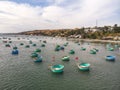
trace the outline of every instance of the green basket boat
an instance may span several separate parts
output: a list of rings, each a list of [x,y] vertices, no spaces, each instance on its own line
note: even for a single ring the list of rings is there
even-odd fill
[[[81,64],[77,64],[78,68],[82,71],[89,71],[90,65],[89,63],[79,63]]]
[[[28,45],[26,45],[25,48],[30,48],[30,46]]]
[[[19,48],[15,46],[14,48],[13,46],[13,49],[17,49]]]
[[[58,64],[56,65],[50,66],[51,71],[54,73],[62,73],[64,68],[64,65]]]
[[[69,56],[65,56],[61,59],[64,61],[69,61],[70,60]]]
[[[75,54],[75,51],[74,50],[70,50],[69,54]]]
[[[25,44],[24,43],[20,43],[21,46]]]
[[[36,52],[41,52],[41,48],[40,50],[39,48],[34,51]]]
[[[114,48],[110,47],[107,49],[110,51],[114,51]]]
[[[42,44],[41,47],[45,47],[45,44]]]
[[[38,57],[38,54],[35,52],[34,51],[31,55],[32,58],[34,58]]]
[[[87,48],[81,47],[81,50],[85,51],[86,49]]]
[[[34,46],[38,46],[35,44],[31,45]]]
[[[90,54],[96,54],[96,50],[90,50]]]

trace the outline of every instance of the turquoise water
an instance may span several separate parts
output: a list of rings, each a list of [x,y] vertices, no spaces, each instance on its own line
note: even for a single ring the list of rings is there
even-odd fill
[[[17,46],[19,51],[19,55],[13,56],[15,55],[11,55],[12,48],[6,47],[5,48],[5,43],[3,43],[1,38],[0,43],[0,90],[120,90],[120,52],[118,48],[117,49],[116,47],[114,51],[107,51],[106,46],[105,44],[95,43],[91,43],[88,45],[89,44],[85,42],[81,43],[80,41],[80,45],[77,44],[72,41],[67,41],[64,39],[59,38],[43,37],[36,37],[20,36],[20,40],[17,39],[17,37],[13,37],[9,36],[13,42],[10,44],[13,46]],[[52,63],[58,64],[62,64],[66,67],[64,67],[64,72],[60,74],[56,74],[51,72],[48,68],[48,66]],[[75,62],[75,57],[79,58],[78,62],[86,62],[91,64],[90,71],[86,72],[80,71],[77,66]],[[34,61],[30,56],[33,51],[38,48],[42,50],[40,54],[43,58],[43,62],[39,63],[34,63]],[[56,45],[57,44],[62,45],[67,42],[69,42],[68,46],[67,47],[66,46],[64,51],[55,52],[54,50]],[[115,62],[106,61],[104,57],[108,55],[113,55],[117,56]],[[34,44],[35,42],[38,46],[34,46],[30,45],[30,48],[25,48],[25,46],[26,45],[28,44],[29,44],[29,40],[32,40]],[[93,49],[91,48],[95,48],[99,49],[99,53],[98,51],[95,55],[89,53],[90,49]],[[70,57],[70,61],[66,62],[65,62],[60,59],[64,56],[66,56],[69,55]],[[43,40],[47,40],[46,47],[41,47],[42,42]],[[75,50],[75,54],[70,56],[69,52],[71,49]],[[80,47],[85,47],[87,51],[82,51]],[[19,45],[22,41],[25,45],[24,45],[22,46]],[[53,63],[53,58],[51,57],[55,57],[55,61]],[[41,42],[39,41],[42,40]]]

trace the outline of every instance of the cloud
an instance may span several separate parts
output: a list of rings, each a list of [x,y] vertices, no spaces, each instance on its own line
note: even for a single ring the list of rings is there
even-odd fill
[[[120,6],[119,8],[120,1],[118,0],[104,0],[104,2],[101,0],[75,0],[77,1],[71,0],[46,0],[43,2],[38,2],[41,3],[47,4],[44,7],[42,4],[40,5],[37,4],[33,6],[32,3],[33,2],[35,3],[39,1],[35,0],[31,0],[31,2],[30,3],[20,2],[22,3],[15,2],[15,0],[11,1],[0,1],[0,31],[1,33],[6,32],[18,32],[31,30],[40,29],[48,29],[67,28],[73,28],[85,26],[95,26],[95,21],[98,20],[98,25],[111,25],[116,24],[114,23],[120,24],[120,18],[119,20],[120,10]]]

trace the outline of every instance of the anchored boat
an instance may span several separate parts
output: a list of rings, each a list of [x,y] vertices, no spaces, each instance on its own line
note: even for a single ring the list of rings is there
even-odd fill
[[[42,56],[37,56],[35,61],[33,62],[42,62]]]
[[[69,61],[70,60],[69,56],[65,56],[61,59],[64,61]]]
[[[106,60],[109,61],[115,61],[115,58],[117,57],[110,55],[108,56],[106,56]]]
[[[82,71],[88,71],[90,66],[90,64],[88,63],[81,63],[77,64],[78,68]]]
[[[55,73],[62,73],[64,68],[64,65],[59,64],[55,64],[57,65],[50,66],[51,71]]]

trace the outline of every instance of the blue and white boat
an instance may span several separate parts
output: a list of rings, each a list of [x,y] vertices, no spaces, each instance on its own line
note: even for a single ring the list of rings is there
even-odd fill
[[[107,61],[115,61],[115,58],[117,57],[110,55],[105,57]]]

